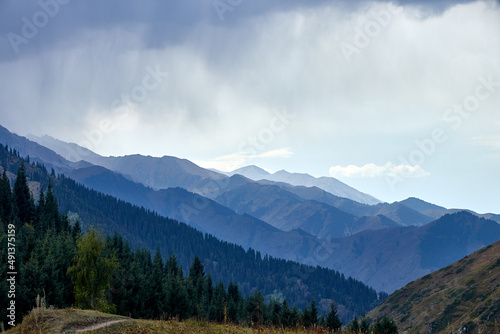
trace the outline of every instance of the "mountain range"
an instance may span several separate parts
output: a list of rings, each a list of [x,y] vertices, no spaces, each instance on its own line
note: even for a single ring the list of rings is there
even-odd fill
[[[381,201],[370,195],[363,193],[332,177],[324,177],[316,178],[308,174],[302,173],[290,173],[284,170],[281,170],[272,174],[257,166],[252,165],[237,169],[231,172],[225,174],[229,176],[237,174],[244,176],[254,181],[265,180],[287,183],[294,186],[317,187],[323,190],[339,197],[348,198],[358,202],[371,205],[381,203]]]
[[[147,317],[156,299],[148,299],[153,282],[150,278],[151,273],[138,271],[138,276],[131,274],[136,269],[132,262],[139,261],[151,271],[153,256],[181,264],[178,270],[183,270],[186,276],[196,255],[202,261],[201,273],[205,271],[207,282],[227,285],[231,283],[238,285],[238,291],[247,297],[256,292],[268,300],[285,298],[290,304],[301,308],[313,298],[318,301],[318,311],[326,313],[332,299],[337,303],[341,317],[348,320],[371,309],[387,296],[362,283],[331,269],[309,266],[272,257],[250,248],[246,249],[233,243],[224,242],[207,233],[203,233],[184,223],[160,216],[156,213],[85,187],[62,174],[49,174],[44,166],[21,157],[16,150],[0,144],[1,196],[1,220],[6,221],[11,213],[5,208],[14,208],[16,234],[23,243],[19,250],[21,260],[26,251],[48,254],[50,265],[43,265],[44,260],[29,256],[28,264],[19,265],[21,278],[18,284],[22,292],[16,302],[16,310],[20,317],[32,308],[36,293],[45,287],[51,305],[62,307],[71,305],[71,298],[66,302],[54,298],[56,287],[50,284],[68,277],[65,270],[54,263],[63,258],[68,267],[73,255],[66,241],[59,243],[60,235],[51,240],[49,236],[38,238],[48,220],[40,215],[50,202],[53,209],[62,211],[58,218],[60,228],[69,228],[75,242],[82,226],[85,232],[91,227],[106,235],[106,243],[116,245],[115,250],[120,258],[120,269],[112,279],[113,285],[109,290],[109,298],[116,302],[128,296],[139,297],[139,303],[126,303],[120,313],[142,314]],[[29,203],[35,199],[28,194],[24,207],[19,191],[8,189],[3,173],[16,176],[14,189],[22,187],[27,178],[47,195],[48,202],[39,203],[31,210]],[[0,302],[3,306],[7,302],[7,284],[1,284]],[[54,230],[48,230],[51,235],[63,234],[67,236],[69,231],[60,231],[56,225]],[[17,213],[23,208],[29,216],[21,220]],[[47,245],[41,248],[32,246],[36,241]],[[2,240],[6,240],[6,232],[1,228]],[[6,264],[0,272],[6,278]],[[46,279],[49,273],[55,275],[53,280]],[[132,255],[131,250],[137,254],[127,259],[124,254]],[[38,263],[42,263],[41,269],[34,271]],[[0,311],[6,319],[6,309]],[[40,280],[34,282],[32,276]],[[73,286],[67,286],[71,292]]]
[[[187,160],[174,157],[155,158],[137,155],[122,157],[102,157],[77,145],[65,143],[49,137],[31,137],[47,147],[11,133],[0,126],[0,142],[16,148],[20,153],[74,179],[84,185],[165,216],[185,222],[203,232],[211,234],[218,238],[280,258],[339,270],[345,274],[359,279],[380,291],[392,292],[410,281],[457,260],[461,257],[499,239],[498,223],[480,218],[480,216],[499,222],[499,216],[495,214],[480,215],[456,209],[450,210],[415,198],[393,203],[366,204],[333,194],[317,186],[294,185],[282,181],[261,179],[256,181],[237,173],[230,176],[204,169]],[[424,249],[441,245],[453,245],[433,254],[433,262],[427,262]],[[252,166],[241,173],[254,172],[253,179],[269,173]],[[487,232],[467,234],[472,228]]]

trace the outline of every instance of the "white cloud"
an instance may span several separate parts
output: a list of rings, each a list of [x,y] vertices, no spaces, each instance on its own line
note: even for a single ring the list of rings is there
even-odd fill
[[[278,149],[265,152],[257,155],[251,156],[249,157],[252,158],[285,158],[289,157],[293,155],[293,152],[288,148],[281,148],[283,149]]]
[[[482,136],[477,136],[472,138],[473,143],[477,145],[484,146],[494,150],[500,150],[500,135],[480,135]]]
[[[426,172],[423,168],[417,165],[416,166],[400,164],[402,165],[395,165],[388,161],[386,164],[381,166],[373,163],[366,164],[362,166],[350,165],[344,167],[339,165],[330,168],[329,172],[332,177],[355,177],[372,178],[383,177],[393,175],[398,175],[404,177],[422,177],[430,175],[430,173]]]

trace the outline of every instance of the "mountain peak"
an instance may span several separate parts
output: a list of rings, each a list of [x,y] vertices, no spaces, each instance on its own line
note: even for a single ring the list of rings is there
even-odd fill
[[[245,176],[245,177],[255,181],[259,180],[264,179],[271,174],[265,170],[255,165],[251,165],[243,167],[242,167],[235,170],[226,174],[230,176],[237,174]]]

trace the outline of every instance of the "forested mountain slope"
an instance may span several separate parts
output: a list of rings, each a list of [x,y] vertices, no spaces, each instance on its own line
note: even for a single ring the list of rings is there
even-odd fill
[[[211,273],[215,282],[220,280],[227,285],[232,281],[237,281],[240,285],[242,293],[248,295],[257,288],[266,296],[285,297],[290,304],[295,304],[299,307],[312,298],[316,299],[322,308],[326,308],[332,299],[337,303],[340,313],[345,320],[367,311],[379,302],[379,296],[376,291],[353,279],[344,277],[341,273],[332,270],[302,265],[297,263],[264,256],[252,249],[246,250],[234,244],[223,242],[208,234],[204,234],[185,224],[174,220],[162,217],[155,213],[84,187],[62,175],[50,177],[43,167],[27,164],[26,173],[29,179],[40,183],[42,189],[46,189],[48,182],[52,180],[54,192],[58,199],[60,208],[71,211],[70,216],[75,217],[75,212],[80,217],[83,227],[94,226],[107,234],[119,233],[135,248],[140,247],[152,250],[159,249],[161,255],[166,258],[172,253],[176,254],[179,263],[186,271],[196,254],[203,262],[207,272]],[[0,146],[0,165],[6,170],[15,172],[21,164],[21,158],[7,150],[4,146]]]

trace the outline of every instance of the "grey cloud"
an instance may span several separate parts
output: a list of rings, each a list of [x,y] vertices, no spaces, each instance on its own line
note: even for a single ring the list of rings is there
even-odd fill
[[[161,48],[168,44],[175,44],[180,42],[201,24],[215,27],[235,25],[246,19],[266,13],[277,11],[285,11],[297,8],[313,7],[327,3],[333,3],[340,7],[356,7],[365,1],[327,0],[306,1],[302,0],[243,0],[230,2],[231,11],[225,12],[223,22],[214,7],[216,1],[227,3],[228,0],[202,0],[194,1],[172,0],[165,1],[155,0],[142,1],[122,0],[103,1],[95,0],[83,1],[67,0],[67,4],[58,4],[61,0],[17,1],[10,0],[0,2],[0,60],[11,60],[21,55],[28,55],[62,42],[68,43],[79,36],[78,31],[89,29],[104,30],[117,28],[136,30],[140,27],[144,28],[143,42],[147,48]],[[33,38],[28,38],[29,43],[20,45],[19,55],[14,51],[7,36],[11,32],[23,37],[22,29],[25,24],[23,17],[33,24],[33,16],[42,11],[44,6],[54,13]],[[403,0],[397,3],[412,4],[429,7],[433,11],[440,12],[453,4],[471,1],[468,0],[456,1],[444,0],[440,1],[422,0],[417,1]]]

